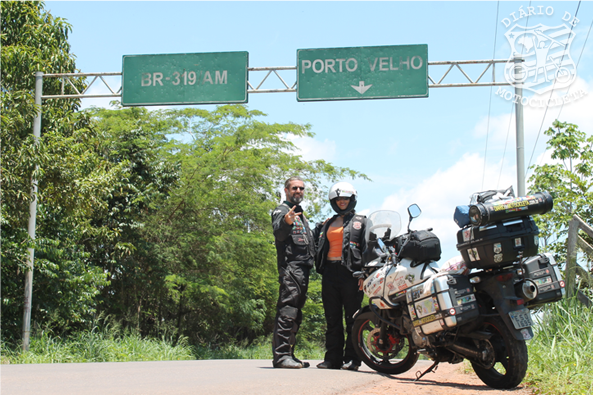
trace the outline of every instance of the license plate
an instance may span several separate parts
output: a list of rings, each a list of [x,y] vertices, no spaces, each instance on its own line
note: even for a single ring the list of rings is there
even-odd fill
[[[531,327],[533,324],[530,311],[527,309],[520,310],[509,312],[509,316],[511,319],[515,328],[516,329],[520,329],[524,328]]]

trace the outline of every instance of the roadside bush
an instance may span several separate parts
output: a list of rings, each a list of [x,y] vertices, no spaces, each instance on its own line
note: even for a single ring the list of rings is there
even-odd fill
[[[539,394],[588,394],[593,393],[593,333],[593,311],[582,304],[575,297],[544,306],[536,326],[536,335],[529,345],[529,367],[527,376],[525,380]]]

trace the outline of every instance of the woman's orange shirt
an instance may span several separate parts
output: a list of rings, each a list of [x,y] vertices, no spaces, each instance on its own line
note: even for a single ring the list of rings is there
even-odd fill
[[[343,233],[343,226],[339,227],[334,227],[330,226],[328,230],[327,236],[330,246],[327,257],[330,258],[340,258],[342,255]]]

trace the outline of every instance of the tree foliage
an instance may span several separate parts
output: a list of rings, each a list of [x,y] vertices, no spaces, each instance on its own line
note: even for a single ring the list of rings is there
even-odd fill
[[[92,149],[102,139],[90,131],[87,117],[76,112],[80,103],[76,100],[46,100],[42,106],[42,124],[41,137],[38,143],[33,138],[33,119],[40,110],[34,103],[35,72],[54,73],[75,72],[75,62],[67,40],[71,27],[67,22],[44,11],[44,4],[40,2],[1,2],[1,45],[1,69],[2,211],[2,337],[9,339],[18,338],[21,326],[24,288],[24,274],[27,270],[27,247],[34,247],[36,254],[34,281],[33,314],[37,322],[54,322],[63,327],[85,321],[94,311],[94,298],[105,277],[99,269],[88,265],[87,256],[79,241],[92,233],[88,223],[89,215],[108,193],[113,180],[119,178],[121,172],[118,166],[111,167]],[[37,238],[33,244],[27,233],[32,178],[39,184],[37,223]],[[44,79],[44,94],[57,94],[61,91],[58,79]],[[84,86],[84,81],[74,83],[81,90]],[[64,93],[71,93],[73,88],[69,86]]]
[[[535,217],[540,229],[540,236],[545,242],[545,247],[556,254],[558,262],[566,261],[566,239],[569,223],[575,213],[588,224],[593,224],[593,137],[579,130],[577,125],[556,120],[551,127],[544,133],[551,138],[548,141],[548,148],[551,152],[554,163],[535,166],[534,173],[530,179],[532,192],[545,190],[550,192],[554,198],[554,208],[551,212]]]

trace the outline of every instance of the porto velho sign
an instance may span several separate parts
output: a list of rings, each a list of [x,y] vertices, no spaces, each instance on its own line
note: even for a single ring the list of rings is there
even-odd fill
[[[297,51],[297,101],[304,101],[373,99],[428,97],[428,51],[426,43],[419,45],[409,45],[316,49],[301,49]]]
[[[221,52],[213,53],[166,54],[150,55],[123,55],[122,78],[122,105],[129,106],[164,105],[177,104],[201,104],[244,103],[248,102],[247,87],[248,63],[248,52]]]

